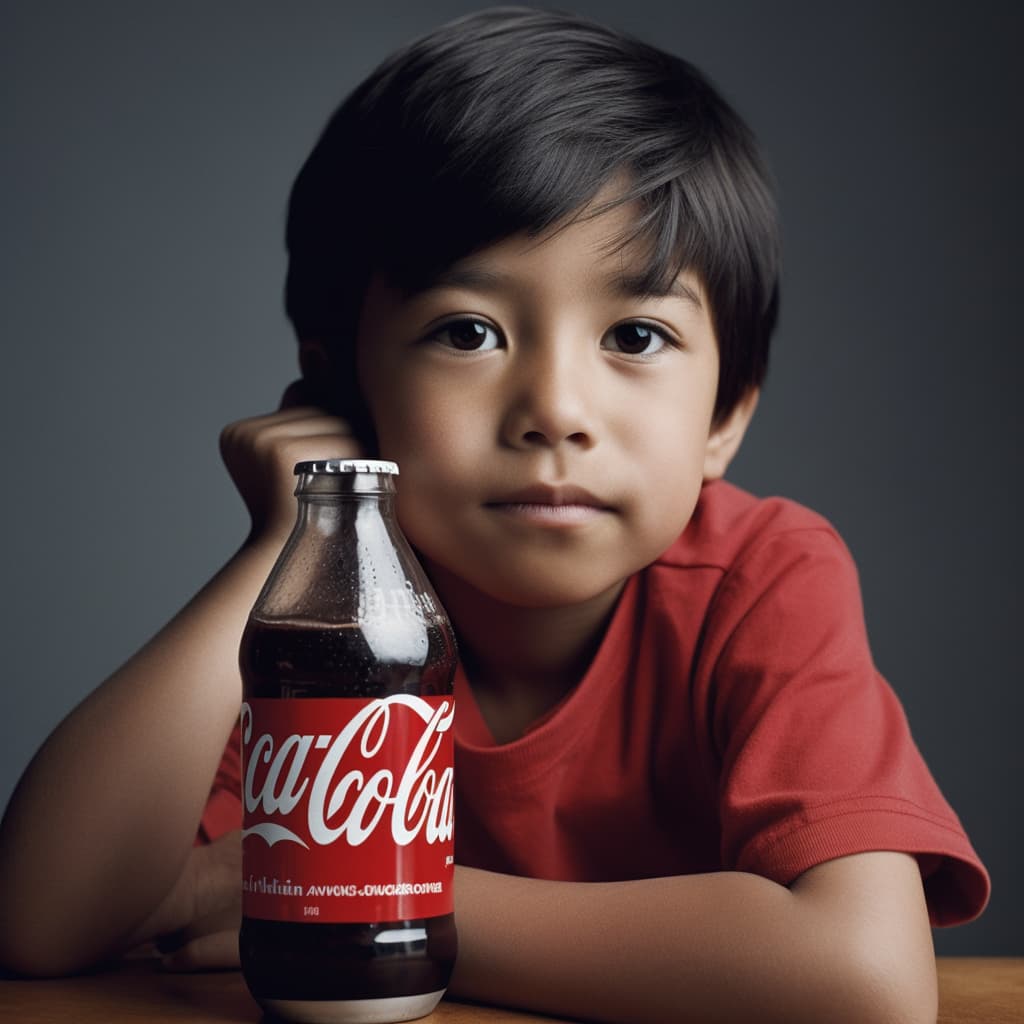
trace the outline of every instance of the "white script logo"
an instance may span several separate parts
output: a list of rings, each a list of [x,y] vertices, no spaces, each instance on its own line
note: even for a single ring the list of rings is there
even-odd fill
[[[435,708],[421,698],[404,693],[368,702],[336,735],[290,734],[277,747],[270,732],[263,733],[252,744],[253,710],[247,701],[241,708],[242,740],[246,768],[243,786],[247,817],[259,813],[289,817],[306,796],[306,819],[311,840],[324,847],[343,837],[349,846],[361,846],[389,813],[391,834],[395,845],[406,846],[422,832],[427,844],[452,839],[454,810],[453,771],[450,762],[439,772],[432,762],[454,721],[454,702],[448,699]],[[337,778],[343,758],[369,761],[383,749],[398,708],[407,708],[425,723],[398,781],[390,768],[381,768],[370,774],[352,766]],[[247,826],[242,835],[259,834],[271,847],[278,841],[293,841],[308,849],[308,843],[280,822],[264,821]],[[313,778],[305,770],[307,757],[312,749],[328,749]],[[348,799],[352,802],[340,824],[327,824]],[[270,766],[257,791],[256,772],[261,764]]]

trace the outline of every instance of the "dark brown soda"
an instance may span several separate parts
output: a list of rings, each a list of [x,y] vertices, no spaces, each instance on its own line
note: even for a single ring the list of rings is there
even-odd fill
[[[242,970],[253,997],[270,1000],[348,1000],[386,998],[438,991],[447,987],[458,947],[453,913],[434,918],[353,924],[293,923],[243,917],[239,941]],[[452,652],[447,626],[425,622],[425,655],[421,661],[385,660],[388,653],[372,649],[358,626],[320,626],[308,623],[250,620],[241,639],[240,662],[246,698],[382,697],[401,692],[427,696],[451,692]],[[395,941],[397,931],[408,931],[407,941]],[[390,933],[385,942],[377,941],[382,933]]]

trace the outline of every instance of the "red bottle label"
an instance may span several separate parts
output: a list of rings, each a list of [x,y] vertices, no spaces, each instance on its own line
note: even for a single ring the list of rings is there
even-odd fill
[[[453,735],[454,702],[451,696],[422,697],[400,694],[380,699],[332,698],[280,699],[255,697],[242,704],[243,861],[243,915],[276,921],[334,923],[391,921],[439,916],[453,911],[454,846]]]

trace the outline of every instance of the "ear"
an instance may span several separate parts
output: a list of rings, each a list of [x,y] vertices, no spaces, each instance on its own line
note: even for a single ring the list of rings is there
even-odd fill
[[[739,448],[758,403],[760,391],[757,387],[750,389],[737,403],[724,421],[712,428],[707,444],[705,454],[703,476],[705,482],[722,478]]]

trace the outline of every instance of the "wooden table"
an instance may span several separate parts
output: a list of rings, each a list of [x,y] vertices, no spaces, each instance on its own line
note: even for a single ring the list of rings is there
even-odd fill
[[[939,1024],[1022,1024],[1024,1020],[1024,958],[979,958],[939,957],[938,962],[939,991],[940,999]]]
[[[216,1022],[258,1023],[262,1014],[249,995],[238,972],[174,975],[160,972],[148,961],[129,961],[111,971],[80,977],[51,980],[0,980],[0,1020],[30,1024],[106,1024],[135,1021],[156,1024],[175,1021],[209,1024]],[[1024,1024],[1024,958],[939,958],[940,1024]],[[446,1001],[425,1022],[435,1024],[548,1024],[556,1018]]]

